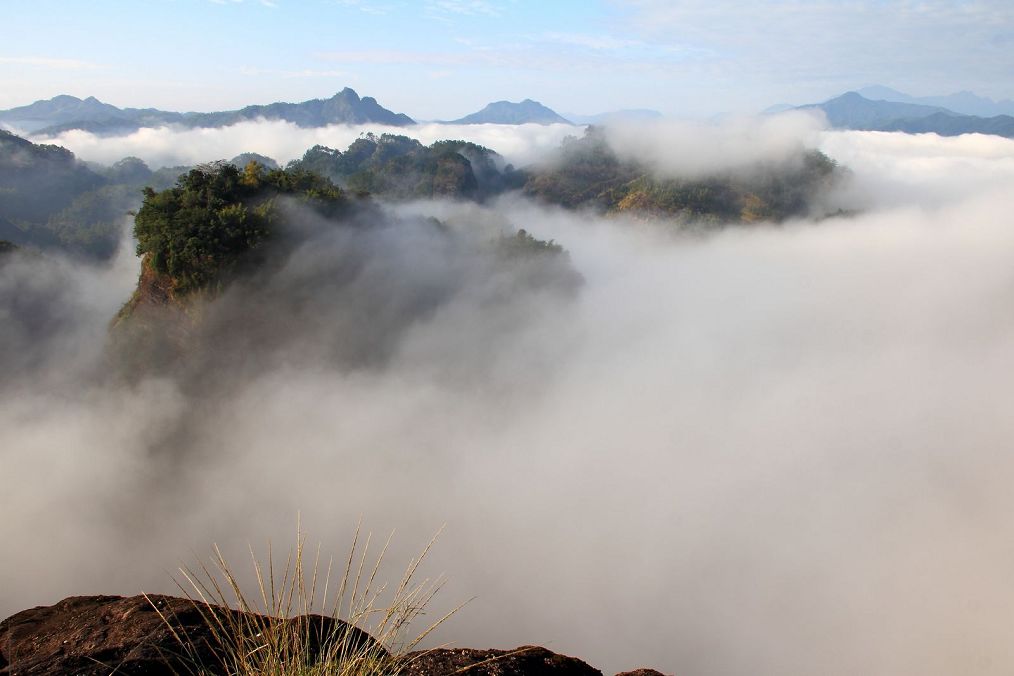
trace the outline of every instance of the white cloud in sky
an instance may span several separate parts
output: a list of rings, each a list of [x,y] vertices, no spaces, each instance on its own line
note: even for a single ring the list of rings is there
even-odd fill
[[[1014,50],[1004,49],[995,38],[1014,33],[1014,6],[1007,2],[930,0],[926,2],[798,2],[794,0],[775,0],[759,3],[741,3],[730,0],[671,2],[663,0],[633,0],[617,5],[626,15],[626,28],[644,39],[668,43],[682,43],[713,52],[708,68],[748,89],[753,77],[782,89],[786,84],[838,86],[842,82],[851,82],[851,88],[877,82],[924,90],[913,93],[941,93],[933,83],[948,82],[946,87],[1007,94],[1014,85]]]

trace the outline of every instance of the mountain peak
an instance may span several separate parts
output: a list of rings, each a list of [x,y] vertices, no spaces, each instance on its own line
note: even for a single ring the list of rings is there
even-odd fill
[[[571,124],[570,122],[551,109],[538,102],[531,99],[525,99],[517,103],[504,100],[490,103],[481,110],[452,122],[458,124],[524,124],[528,123],[545,124]]]
[[[1014,115],[1014,102],[1008,100],[998,101],[978,95],[968,90],[963,90],[946,95],[914,96],[905,93],[882,85],[872,85],[860,89],[859,93],[869,99],[938,107],[958,114],[986,117],[1001,115]]]
[[[855,92],[848,92],[822,103],[798,107],[802,109],[820,109],[834,128],[845,129],[891,131],[903,131],[911,133],[922,133],[931,132],[946,136],[953,136],[966,133],[984,133],[1014,138],[1014,117],[1000,115],[988,118],[970,115],[962,115],[944,107],[885,100],[870,100]]]
[[[377,123],[393,126],[413,125],[413,120],[404,114],[398,114],[384,108],[372,97],[361,98],[353,89],[346,87],[328,99],[316,99],[299,103],[280,102],[264,105],[253,105],[236,110],[207,113],[182,113],[152,109],[120,109],[90,96],[85,101],[69,95],[61,95],[45,101],[38,101],[30,105],[0,112],[0,121],[21,130],[42,135],[59,133],[68,129],[83,129],[98,134],[115,134],[134,131],[139,128],[175,124],[193,127],[224,127],[241,121],[261,118],[285,120],[302,127],[319,127],[331,124],[354,124]]]

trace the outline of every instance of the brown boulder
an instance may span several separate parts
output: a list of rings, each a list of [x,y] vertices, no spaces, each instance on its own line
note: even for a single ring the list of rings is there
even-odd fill
[[[167,676],[200,672],[211,675],[227,673],[220,645],[208,623],[209,616],[226,624],[256,621],[278,627],[279,620],[214,606],[199,605],[188,599],[154,595],[129,597],[108,596],[70,597],[54,605],[25,610],[0,622],[0,676],[106,676],[111,673],[126,676]],[[459,672],[469,676],[602,676],[601,672],[578,659],[558,654],[541,647],[527,646],[512,650],[438,649],[407,654],[400,676],[445,676]],[[292,632],[311,659],[326,651],[330,642],[348,635],[355,646],[384,651],[369,635],[341,621],[317,615],[305,615],[287,621],[301,624],[298,631]],[[657,672],[642,669],[627,676],[657,676]]]
[[[653,669],[640,668],[634,670],[620,673],[615,676],[667,676]]]
[[[401,672],[402,676],[445,676],[461,672],[466,676],[602,676],[601,672],[578,659],[554,653],[542,647],[526,646],[513,650],[441,649],[411,653],[406,657],[408,662]]]
[[[218,607],[200,606],[186,599],[155,595],[128,597],[106,596],[70,597],[52,606],[38,607],[17,613],[0,623],[0,676],[54,676],[68,674],[83,676],[105,676],[115,670],[116,674],[158,676],[193,672],[199,666],[211,673],[223,673],[221,648],[208,624],[206,613],[213,612],[226,624],[249,618],[264,618]],[[376,645],[368,635],[337,620],[316,615],[293,618],[291,622],[310,623],[310,630],[295,632],[310,639],[309,654],[319,654],[328,639],[350,631],[355,645]],[[187,644],[185,649],[178,637],[182,637]]]

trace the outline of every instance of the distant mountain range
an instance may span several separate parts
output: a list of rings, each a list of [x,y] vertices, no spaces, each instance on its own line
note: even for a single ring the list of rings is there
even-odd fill
[[[296,103],[276,103],[265,105],[251,105],[238,110],[206,113],[182,113],[153,109],[119,108],[90,97],[82,100],[72,96],[63,95],[24,106],[0,112],[0,124],[41,136],[52,136],[68,130],[79,129],[99,134],[124,134],[145,127],[172,125],[203,128],[228,126],[246,120],[262,119],[287,121],[302,127],[320,127],[332,124],[356,124],[373,123],[394,126],[407,126],[415,123],[409,116],[382,108],[373,97],[360,97],[353,89],[346,88],[329,99],[317,99]]]
[[[116,135],[130,133],[141,128],[171,125],[193,128],[217,128],[255,119],[282,120],[307,128],[322,127],[331,124],[379,124],[402,127],[416,124],[413,119],[404,114],[395,113],[381,106],[371,97],[360,97],[353,89],[346,88],[329,99],[317,99],[296,103],[279,102],[266,105],[251,105],[238,110],[204,113],[188,112],[184,113],[154,109],[120,108],[91,97],[84,99],[65,95],[0,112],[0,125],[40,137],[52,137],[69,130],[82,130],[101,135]],[[479,111],[447,124],[572,124],[569,120],[536,101],[526,99],[517,103],[502,101],[491,103]],[[658,116],[654,111],[619,111],[583,119],[604,119],[627,116]]]
[[[870,100],[855,92],[848,92],[842,95],[821,103],[802,106],[796,109],[818,109],[823,111],[832,126],[851,129],[874,129],[896,120],[920,118],[939,113],[958,115],[941,107],[884,101]]]
[[[1008,99],[997,101],[984,97],[979,96],[969,91],[963,91],[947,95],[915,97],[882,85],[874,85],[857,90],[857,93],[870,100],[879,100],[941,107],[960,114],[984,117],[991,117],[1001,115],[1014,115],[1014,101]]]
[[[153,108],[120,108],[91,97],[83,99],[65,95],[0,112],[0,128],[8,128],[40,137],[52,137],[69,130],[83,130],[102,135],[120,135],[143,128],[173,125],[188,128],[219,128],[245,121],[261,119],[286,121],[308,129],[333,124],[376,124],[400,127],[416,124],[412,117],[383,108],[373,97],[361,97],[352,89],[346,88],[328,99],[315,99],[298,103],[279,102],[266,105],[251,105],[237,110],[203,113],[166,111]],[[822,110],[833,127],[845,129],[899,131],[914,133],[933,132],[947,137],[970,132],[1014,137],[1014,100],[995,101],[966,92],[942,96],[915,97],[877,85],[846,93],[825,102],[794,107],[782,104],[766,109],[765,113],[772,114],[786,110]],[[488,104],[481,110],[445,124],[610,124],[620,122],[641,122],[662,117],[657,111],[642,109],[621,110],[593,115],[561,115],[537,101],[526,99],[519,102],[499,101]],[[972,111],[1010,111],[990,115],[968,114]]]
[[[0,112],[0,122],[27,132],[37,133],[50,130],[78,128],[98,132],[108,129],[131,128],[135,129],[142,126],[155,126],[183,120],[183,114],[150,109],[121,109],[92,97],[81,99],[66,95],[60,95],[51,99],[38,101],[29,105]]]
[[[456,120],[446,122],[450,124],[501,124],[516,125],[530,123],[547,125],[552,124],[571,124],[571,122],[549,108],[536,101],[526,99],[517,103],[506,101],[498,101],[489,104],[481,110]]]
[[[797,110],[821,110],[834,128],[879,131],[899,131],[911,133],[936,133],[943,136],[954,136],[967,133],[982,133],[1014,138],[1014,117],[1007,115],[998,115],[987,117],[960,114],[944,107],[906,102],[868,99],[857,92],[848,92],[840,96],[821,103],[796,107]]]
[[[613,111],[590,115],[571,113],[560,114],[537,101],[527,99],[517,103],[502,101],[491,103],[481,110],[462,118],[444,123],[451,124],[504,124],[515,125],[532,123],[545,124],[603,125],[624,122],[641,122],[661,118],[662,114],[658,111],[646,109],[629,109]]]

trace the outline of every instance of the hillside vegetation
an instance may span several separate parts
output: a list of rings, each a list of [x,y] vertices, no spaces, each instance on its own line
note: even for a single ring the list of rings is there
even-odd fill
[[[290,163],[289,168],[316,172],[356,192],[366,192],[394,199],[445,197],[480,200],[521,186],[525,176],[518,172],[494,151],[470,142],[453,140],[439,141],[427,146],[406,136],[387,134],[366,134],[352,143],[345,152],[319,145],[308,150],[301,159]]]
[[[497,306],[510,315],[535,298],[568,298],[582,281],[561,245],[539,239],[526,231],[478,223],[450,226],[434,218],[396,215],[375,201],[351,195],[325,177],[299,168],[268,170],[253,162],[241,171],[227,162],[198,167],[181,176],[173,187],[162,191],[146,189],[134,223],[138,254],[144,258],[137,288],[114,322],[115,354],[128,374],[167,370],[204,382],[215,373],[243,371],[276,361],[321,360],[354,369],[385,363],[408,333],[452,304]]]
[[[170,276],[174,292],[182,294],[222,281],[223,277],[237,270],[248,254],[276,235],[280,218],[278,197],[291,197],[325,217],[335,217],[345,208],[347,201],[341,189],[319,175],[300,169],[265,171],[261,165],[251,161],[242,172],[230,163],[223,163],[193,169],[180,177],[174,187],[160,192],[148,187],[144,189],[143,203],[136,216],[134,233],[137,240],[137,251],[156,273]]]
[[[193,174],[190,167],[166,167],[153,172],[142,160],[128,157],[108,167],[79,161],[71,152],[58,146],[37,144],[0,130],[0,238],[30,249],[53,250],[98,260],[111,258],[121,240],[126,218],[145,202],[141,233],[150,238],[158,230],[158,247],[146,238],[155,266],[178,277],[179,289],[208,282],[201,271],[214,261],[224,261],[240,240],[254,243],[272,219],[268,198],[315,190],[313,199],[343,200],[345,193],[394,201],[441,198],[482,202],[511,191],[566,208],[590,208],[607,213],[631,213],[662,218],[664,222],[712,226],[820,215],[821,197],[844,173],[832,160],[817,151],[802,152],[793,161],[694,178],[665,177],[646,162],[618,157],[599,128],[592,127],[580,138],[566,139],[552,162],[516,169],[491,149],[462,140],[442,140],[427,146],[407,136],[365,134],[343,151],[317,144],[281,172],[273,159],[247,152],[209,172],[206,167]],[[157,207],[166,211],[157,218],[204,222],[194,209],[211,209],[224,227],[217,241],[204,239],[200,232],[175,233],[151,224]],[[172,188],[176,197],[152,195],[173,185],[182,173],[186,178]],[[224,204],[243,204],[242,209],[218,211]],[[206,179],[218,182],[213,190],[198,184]],[[252,161],[257,173],[243,174]],[[213,193],[219,203],[206,202]]]
[[[0,129],[0,239],[31,248],[60,251],[85,258],[106,259],[116,250],[128,213],[140,206],[142,186],[166,187],[174,181],[179,170],[172,168],[153,172],[138,158],[126,158],[109,167],[87,164],[80,161],[69,151],[59,146],[37,144]]]
[[[643,162],[620,158],[611,147],[600,129],[591,127],[582,138],[565,139],[556,161],[545,168],[530,170],[523,188],[525,194],[539,200],[569,208],[585,207],[613,213],[627,212],[675,219],[696,224],[752,223],[763,220],[780,221],[788,218],[811,215],[821,196],[842,173],[834,161],[818,151],[805,151],[796,160],[777,165],[731,170],[699,178],[667,178]]]
[[[645,162],[621,159],[608,143],[601,129],[592,127],[582,137],[565,140],[555,159],[548,163],[517,170],[491,149],[462,141],[441,141],[428,146],[406,136],[366,134],[343,151],[316,145],[288,167],[319,173],[351,191],[396,200],[441,197],[481,201],[519,188],[525,195],[566,208],[590,208],[613,213],[627,212],[707,225],[780,221],[793,217],[818,215],[820,198],[842,174],[834,161],[818,151],[804,151],[788,162],[723,172],[696,178],[673,178],[663,176]]]

